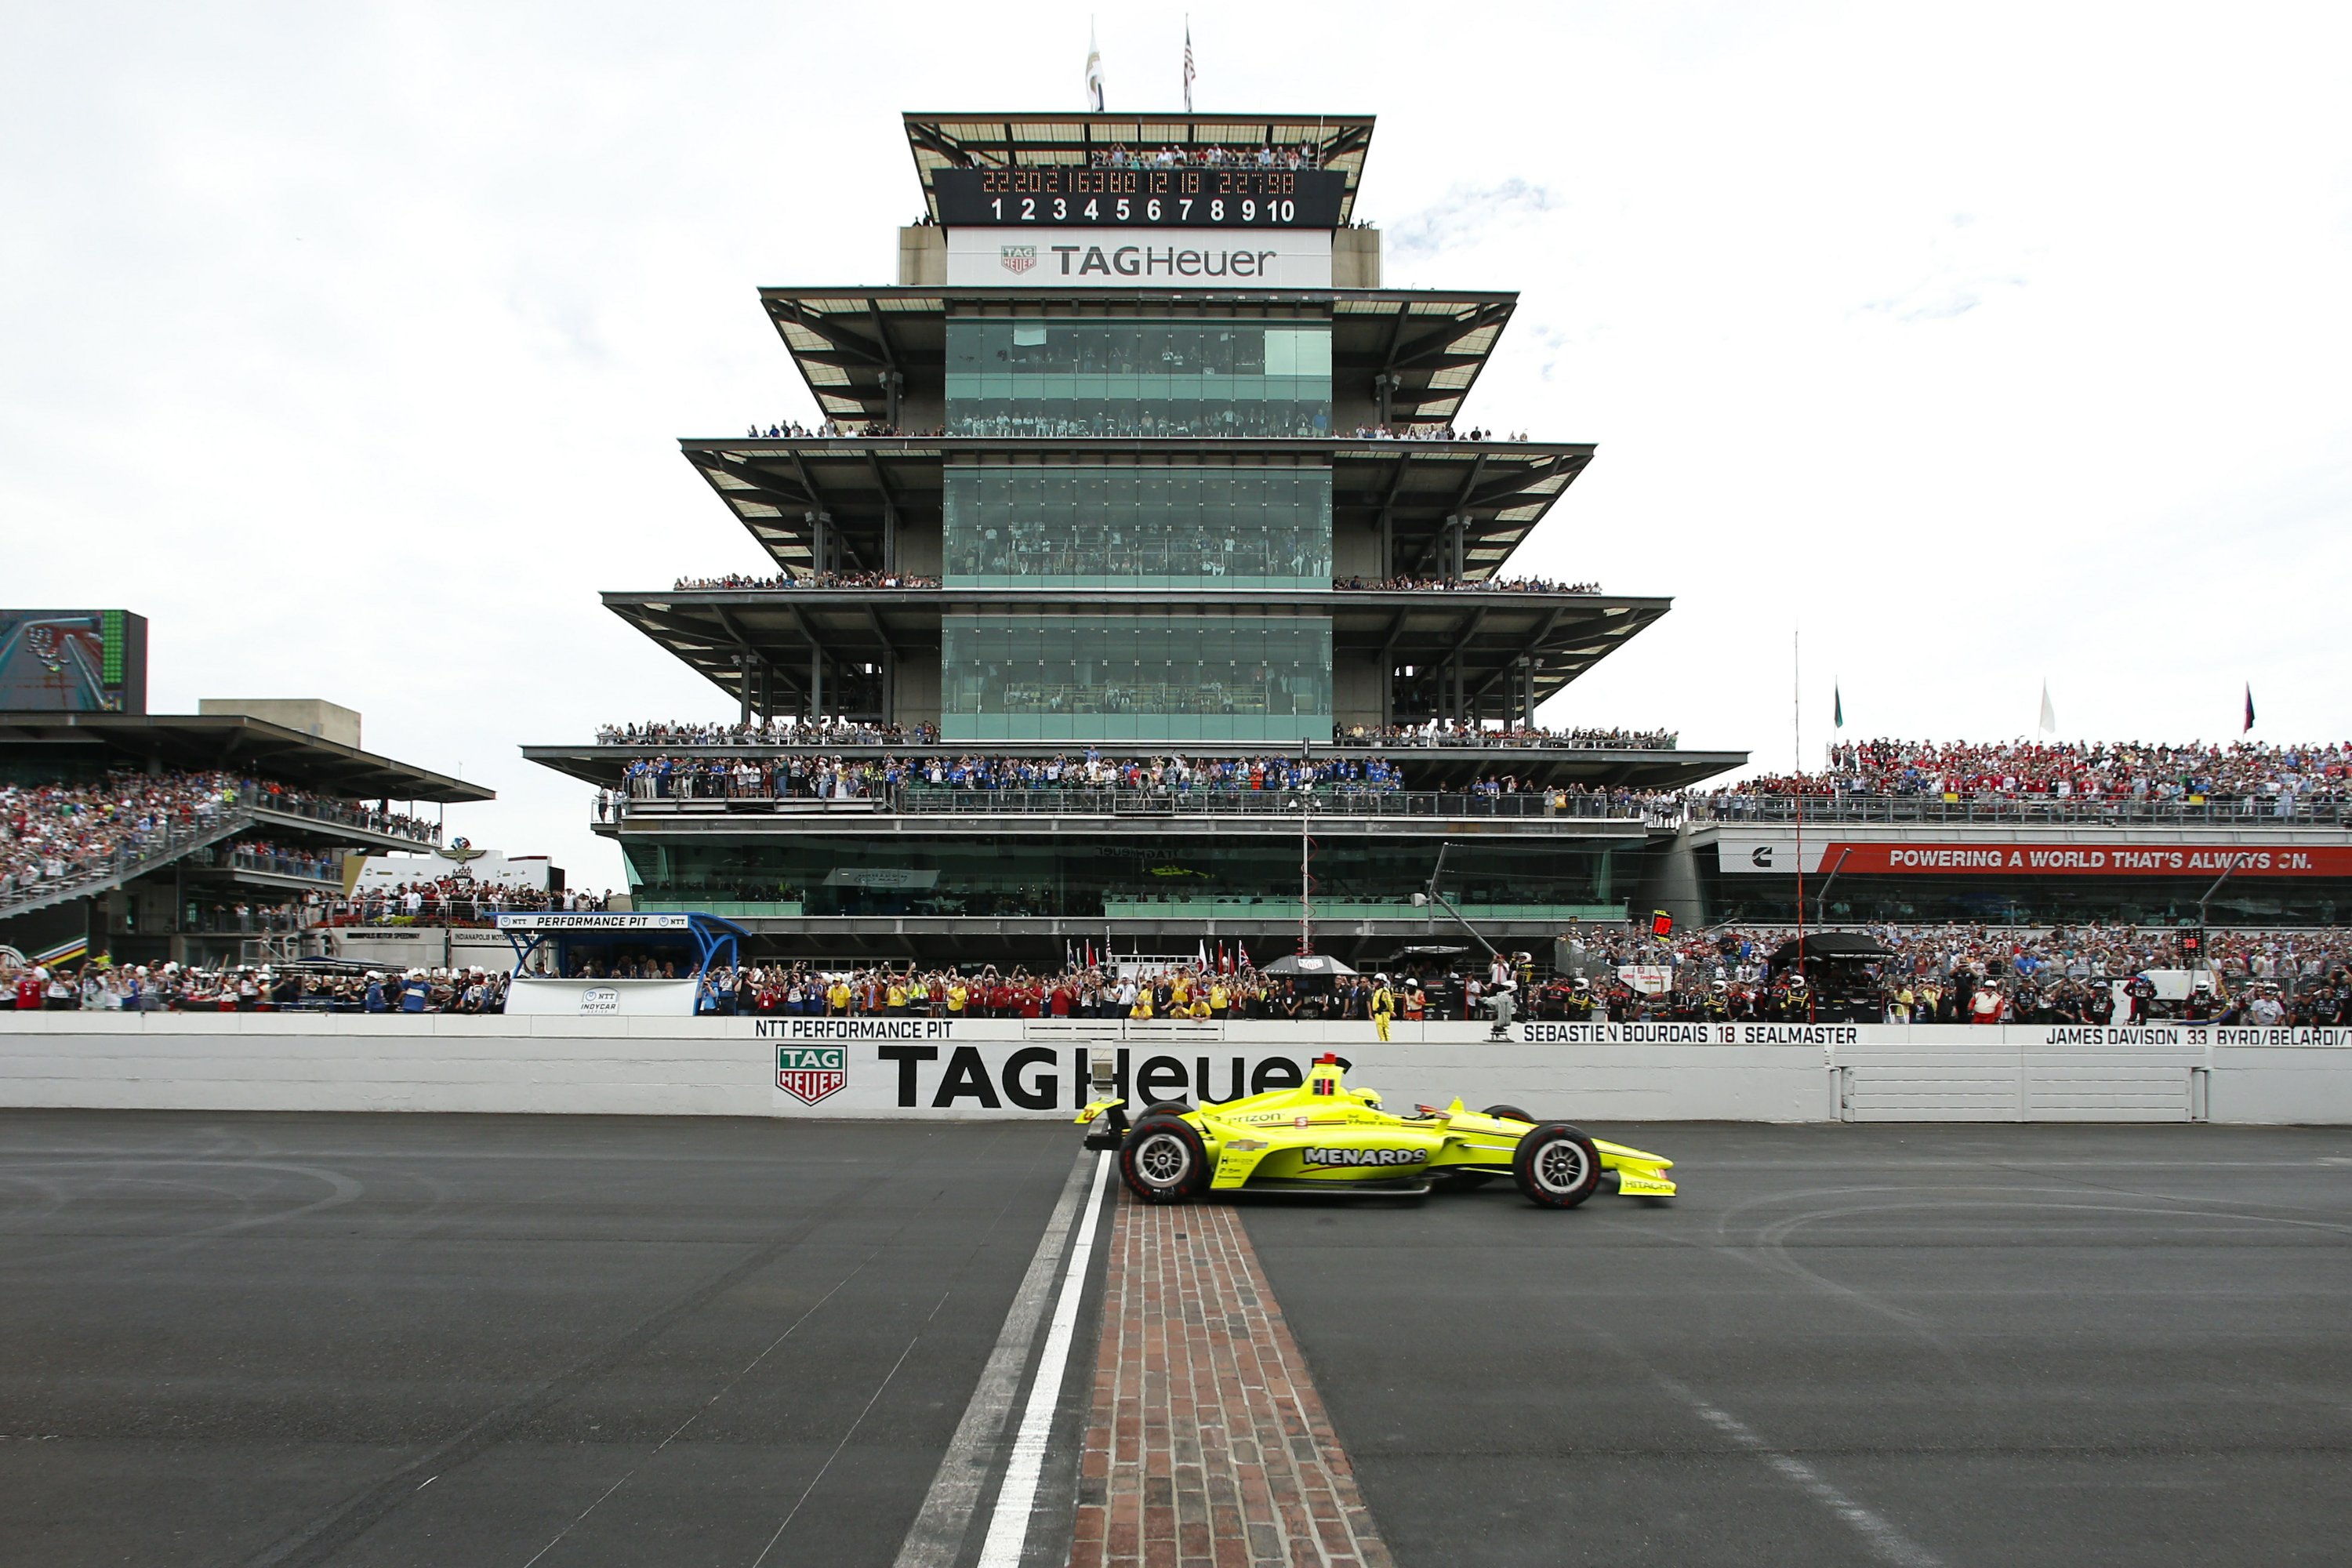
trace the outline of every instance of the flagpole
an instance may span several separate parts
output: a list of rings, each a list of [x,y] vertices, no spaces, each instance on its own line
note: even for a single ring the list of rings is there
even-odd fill
[[[1797,945],[1796,966],[1799,977],[1805,975],[1804,879],[1802,840],[1804,791],[1801,744],[1801,626],[1792,627],[1792,748],[1796,757],[1794,827],[1796,942]],[[1811,988],[1808,983],[1806,994],[1809,1023],[1814,1019]]]

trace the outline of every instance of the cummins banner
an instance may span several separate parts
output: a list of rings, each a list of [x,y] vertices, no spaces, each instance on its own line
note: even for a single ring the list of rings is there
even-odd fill
[[[1719,868],[1726,874],[1886,875],[2159,876],[2217,877],[2235,861],[2237,876],[2352,877],[2352,846],[2312,844],[2203,844],[2171,842],[2020,842],[2007,839],[1864,841],[1837,836],[1837,829],[1824,828],[1820,837],[1808,831],[1800,855],[1794,834],[1724,833],[1717,843]]]
[[[1076,228],[1008,231],[1002,228],[950,228],[947,234],[947,282],[949,286],[1071,288],[1327,289],[1332,286],[1331,236],[1327,230],[1158,229],[1142,235]]]

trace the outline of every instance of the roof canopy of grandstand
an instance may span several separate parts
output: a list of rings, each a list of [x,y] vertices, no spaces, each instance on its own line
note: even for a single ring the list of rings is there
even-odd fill
[[[945,321],[964,307],[1010,313],[1001,290],[975,287],[762,288],[761,300],[824,416],[856,423],[890,419],[889,376],[914,370],[944,374]],[[1517,292],[1379,289],[1338,291],[1283,289],[1282,311],[1329,313],[1334,373],[1345,377],[1389,376],[1391,424],[1443,424],[1454,419],[1517,306]],[[1188,289],[1153,294],[1154,313],[1172,318],[1206,315],[1228,318],[1266,309],[1267,290]],[[1018,313],[1090,317],[1107,309],[1103,290],[1063,294],[1039,289],[1024,293]]]
[[[1171,616],[1247,613],[1255,603],[1265,615],[1295,614],[1303,595],[1294,590],[1225,591],[1211,605],[1188,589],[1026,589],[1016,600],[993,588],[735,589],[604,593],[604,605],[740,702],[747,679],[754,683],[752,704],[761,711],[789,710],[803,694],[813,652],[834,663],[874,663],[940,647],[942,617],[956,611],[1010,616],[1097,613],[1113,597],[1119,609]],[[1469,691],[1480,696],[1531,657],[1538,700],[1549,697],[1667,612],[1672,600],[1578,594],[1364,589],[1314,594],[1314,609],[1330,615],[1335,651],[1383,656],[1394,664],[1430,666],[1458,656]]]
[[[1152,441],[1149,458],[1155,463],[1200,464],[1329,458],[1334,523],[1339,527],[1384,527],[1399,566],[1433,576],[1454,575],[1440,558],[1450,517],[1465,519],[1461,578],[1477,583],[1492,576],[1594,458],[1591,444],[1507,441],[1173,437]],[[940,518],[949,463],[1105,461],[1086,438],[870,437],[696,439],[680,442],[684,454],[774,561],[787,570],[811,567],[815,526],[821,517],[842,560],[854,571],[877,570],[885,561],[884,532],[892,520]]]
[[[901,117],[927,200],[931,200],[931,174],[941,168],[1086,165],[1120,147],[1131,153],[1149,153],[1171,145],[1189,152],[1214,149],[1313,148],[1315,166],[1347,175],[1340,221],[1351,221],[1353,202],[1376,121],[1372,115],[1115,113],[1102,110],[1060,113],[971,111],[948,113],[908,111]]]
[[[347,798],[460,804],[494,800],[490,789],[246,715],[145,715],[0,710],[0,758],[16,770],[51,759],[67,765],[127,766],[186,771],[215,769],[263,773],[284,783]]]

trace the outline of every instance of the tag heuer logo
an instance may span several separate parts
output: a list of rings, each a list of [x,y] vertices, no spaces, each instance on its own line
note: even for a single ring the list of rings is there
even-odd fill
[[[846,1086],[846,1048],[840,1046],[782,1046],[777,1051],[777,1084],[780,1089],[805,1104],[814,1105]]]
[[[1036,247],[1033,246],[1003,246],[1001,249],[1001,264],[1007,271],[1018,275],[1032,269],[1036,263]]]

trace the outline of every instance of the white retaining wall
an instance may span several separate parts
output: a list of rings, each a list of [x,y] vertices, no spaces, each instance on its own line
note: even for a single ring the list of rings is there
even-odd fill
[[[1282,1082],[1327,1048],[1350,1060],[1349,1082],[1380,1089],[1393,1109],[1419,1102],[1515,1103],[1538,1115],[1591,1121],[2166,1121],[2352,1124],[2352,1030],[2264,1030],[2167,1025],[2137,1028],[1521,1024],[1502,1042],[1476,1024],[1398,1024],[1386,1045],[1364,1024],[738,1019],[0,1013],[0,1107],[954,1118],[1066,1116],[1084,1098],[1087,1047],[1110,1046],[1132,1099],[1223,1098]]]

